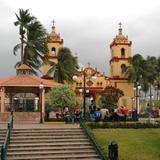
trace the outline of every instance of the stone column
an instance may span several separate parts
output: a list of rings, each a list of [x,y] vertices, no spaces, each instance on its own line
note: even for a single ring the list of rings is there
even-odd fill
[[[43,88],[42,91],[41,95],[42,93],[42,112],[44,116],[45,110],[45,88]]]
[[[1,104],[1,112],[4,112],[5,110],[5,88],[3,86],[0,90]]]

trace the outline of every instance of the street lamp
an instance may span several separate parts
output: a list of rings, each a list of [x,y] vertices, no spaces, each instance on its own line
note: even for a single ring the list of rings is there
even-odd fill
[[[86,105],[85,107],[86,101],[86,97],[85,99],[86,95],[86,75],[84,70],[83,72],[83,116],[85,119],[86,111]],[[74,82],[75,81],[76,81],[78,77],[75,75],[73,77]]]
[[[90,92],[90,89],[89,91],[90,87],[88,90],[86,90],[86,74],[85,70],[82,71],[83,75],[83,90],[81,89],[78,91],[83,92],[83,116],[85,119],[86,115],[86,94]],[[79,78],[77,76],[73,76],[73,80],[75,81]],[[91,77],[93,81],[95,81],[97,77],[95,76],[93,76]],[[90,77],[89,78],[90,80]]]
[[[140,92],[141,86],[137,83],[136,83],[134,88],[132,89],[136,92],[135,96],[136,100],[135,98],[136,104],[136,110],[139,115],[139,99],[138,101],[139,94],[139,90]]]
[[[40,123],[43,123],[43,119],[42,106],[42,95],[44,87],[43,83],[42,82],[39,86],[40,92]]]

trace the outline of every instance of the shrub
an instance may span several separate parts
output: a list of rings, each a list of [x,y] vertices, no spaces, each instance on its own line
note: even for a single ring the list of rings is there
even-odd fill
[[[160,128],[160,124],[147,123],[133,122],[100,122],[98,123],[94,122],[91,122],[87,123],[87,126],[91,128],[91,129],[102,128],[136,128],[134,129],[143,128]]]

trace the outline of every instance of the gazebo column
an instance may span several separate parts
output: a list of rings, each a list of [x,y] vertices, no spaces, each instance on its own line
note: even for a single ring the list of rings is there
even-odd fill
[[[0,90],[1,102],[1,112],[4,112],[5,110],[5,88],[3,86]]]
[[[42,109],[43,117],[44,119],[45,111],[45,88],[43,88],[42,91]]]
[[[10,92],[9,97],[10,108],[11,114],[13,113],[13,96]]]

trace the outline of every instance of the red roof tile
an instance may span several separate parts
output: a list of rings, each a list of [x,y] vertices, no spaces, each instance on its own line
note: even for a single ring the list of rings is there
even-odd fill
[[[0,80],[0,87],[2,86],[6,87],[4,86],[9,86],[24,87],[39,87],[40,84],[43,83],[44,87],[52,87],[61,85],[61,84],[56,82],[53,80],[49,80],[43,79],[39,77],[30,75],[15,75],[17,76],[13,76],[2,80]]]
[[[20,66],[15,69],[19,70],[32,70],[32,68],[25,64],[21,64]]]

